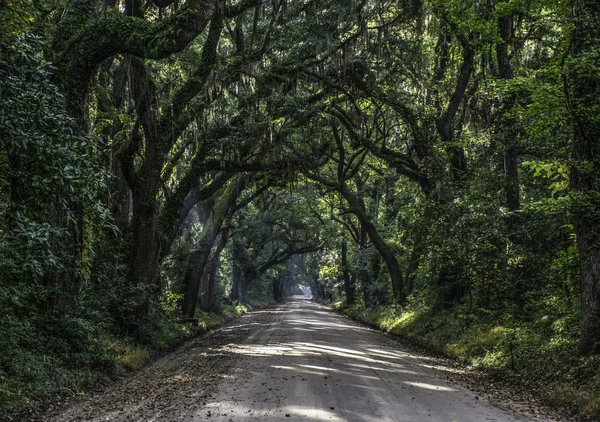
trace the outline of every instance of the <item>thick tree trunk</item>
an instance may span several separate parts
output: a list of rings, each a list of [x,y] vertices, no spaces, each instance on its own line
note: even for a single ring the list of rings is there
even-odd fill
[[[452,255],[446,255],[444,262],[438,275],[437,295],[436,306],[441,309],[446,309],[451,307],[463,297],[465,291],[460,275],[460,264],[454,263]],[[449,254],[453,254],[454,252],[450,250]]]
[[[127,279],[130,286],[134,287],[136,292],[134,297],[135,303],[134,316],[139,320],[144,319],[148,312],[151,295],[156,286],[156,277],[158,266],[158,257],[160,248],[159,243],[156,237],[155,225],[156,209],[151,203],[149,205],[145,200],[145,196],[134,193],[133,204],[133,214],[132,231],[129,246],[128,275]]]
[[[374,297],[373,293],[371,289],[369,289],[371,283],[369,283],[370,280],[369,273],[359,261],[357,267],[355,271],[357,275],[357,279],[360,280],[360,286],[362,291],[364,303],[368,306],[375,305],[377,302]],[[361,256],[364,256],[366,248],[367,248],[368,236],[365,229],[361,223],[358,242],[361,254]],[[381,255],[377,253],[377,255],[380,259]],[[375,280],[374,276],[371,280]]]
[[[238,302],[243,302],[243,293],[244,289],[243,287],[245,283],[241,272],[234,270],[232,276],[232,286],[231,291],[229,296],[231,301]]]
[[[343,182],[340,187],[340,192],[350,205],[350,211],[355,214],[361,223],[374,246],[382,257],[388,269],[392,282],[392,288],[395,301],[400,304],[406,303],[406,297],[404,293],[402,272],[392,249],[381,236],[364,209],[361,205],[359,200],[349,189]]]
[[[450,98],[447,108],[438,118],[436,122],[436,127],[439,135],[443,142],[450,145],[456,138],[455,118],[460,106],[464,99],[474,65],[475,53],[472,47],[465,41],[463,44],[463,59],[455,88]],[[454,181],[460,181],[464,180],[467,169],[465,150],[461,147],[455,146],[450,148],[451,155],[450,164],[450,170]]]
[[[600,235],[598,228],[599,224],[597,221],[591,224],[589,220],[580,216],[574,217],[574,224],[578,240],[578,246],[580,253],[580,263],[582,275],[582,285],[581,302],[582,314],[581,329],[580,350],[582,354],[600,354],[600,251],[598,239]],[[596,235],[590,235],[594,230]]]
[[[420,229],[415,239],[415,243],[409,259],[409,261],[406,270],[405,281],[404,285],[405,289],[405,293],[407,296],[411,294],[414,287],[414,281],[416,276],[416,272],[419,266],[421,257],[424,253],[427,245],[424,240],[425,234],[425,229]]]
[[[280,292],[281,279],[279,275],[277,275],[272,277],[272,295],[273,301],[277,302],[281,299]]]
[[[131,207],[131,192],[129,187],[125,180],[121,167],[117,164],[114,173],[114,203],[111,208],[111,211],[116,225],[124,236],[127,237],[129,230]]]
[[[134,316],[138,321],[144,319],[148,312],[151,295],[157,290],[158,259],[160,251],[160,243],[156,235],[157,197],[161,182],[160,175],[165,156],[156,133],[150,129],[155,127],[154,112],[152,108],[154,86],[143,63],[135,59],[130,59],[129,64],[130,87],[138,111],[141,130],[137,127],[131,131],[130,147],[119,154],[121,170],[131,190],[132,204],[132,220],[128,245],[128,259],[127,278],[128,284],[132,289],[132,299],[135,303]],[[137,149],[144,141],[145,145],[143,152],[143,163],[137,172],[133,171],[134,156]]]
[[[286,278],[282,276],[281,281],[279,284],[279,288],[278,295],[279,299],[283,299],[286,285]]]
[[[209,242],[212,233],[208,233],[196,246],[197,248],[192,254],[190,258],[190,265],[184,279],[184,284],[182,310],[183,316],[187,318],[194,318],[198,299],[198,295],[202,281],[204,277],[206,264],[213,244]],[[214,229],[205,227],[205,230],[211,231]]]
[[[182,293],[184,294],[182,305],[182,315],[188,318],[194,318],[193,313],[190,317],[189,312],[191,306],[192,308],[191,298],[193,294],[193,286],[198,277],[201,279],[200,284],[205,279],[204,274],[205,276],[203,256],[206,251],[206,245],[203,245],[207,238],[201,237],[200,241],[195,245],[196,249],[190,253],[187,270],[184,276]],[[208,220],[214,209],[214,203],[204,209],[204,212],[198,212],[198,221],[204,228],[206,230]],[[198,207],[200,207],[207,204],[198,204]]]
[[[506,206],[511,212],[520,209],[520,190],[518,164],[518,152],[515,145],[518,132],[514,126],[517,123],[511,120],[501,119],[501,123],[508,124],[508,127],[501,127],[498,131],[504,133],[503,138],[503,142],[505,147],[504,156]],[[510,57],[508,53],[508,47],[512,37],[512,28],[513,16],[505,16],[498,20],[498,24],[501,40],[496,46],[496,54],[498,65],[498,72],[501,79],[510,80],[514,78],[514,73],[510,61]],[[504,114],[512,108],[515,102],[514,96],[510,96],[506,101]],[[513,226],[514,221],[510,223]]]
[[[286,283],[286,276],[279,273],[273,277],[272,282],[272,290],[273,300],[276,302],[280,301],[283,297],[284,292]]]
[[[227,243],[228,239],[228,235],[226,231],[222,231],[220,237],[218,244],[217,242],[217,247],[209,263],[209,267],[205,278],[203,276],[203,283],[201,287],[202,292],[201,297],[201,308],[204,312],[208,312],[212,310],[214,292],[214,288],[216,283],[217,275],[218,270],[221,264],[221,254]]]
[[[600,0],[572,0],[575,28],[573,34],[571,55],[568,60],[567,91],[570,102],[574,132],[572,151],[573,161],[570,177],[571,190],[574,202],[573,221],[580,258],[582,282],[581,310],[582,314],[581,327],[581,335],[579,347],[582,354],[600,354],[600,141],[600,80],[598,69],[600,46]]]
[[[349,272],[349,268],[347,258],[347,241],[344,239],[341,244],[342,274],[345,289],[346,301],[347,305],[351,305],[355,303],[355,289],[350,276]]]
[[[311,263],[308,276],[310,285],[310,289],[313,297],[316,301],[322,301],[324,297],[322,293],[321,284],[319,281],[319,262],[317,259],[313,259]]]
[[[231,301],[242,301],[243,297],[243,286],[244,284],[243,269],[245,254],[243,245],[239,239],[234,239],[232,250],[232,284],[231,291],[229,296]]]
[[[216,204],[205,226],[193,257],[194,261],[192,271],[186,279],[186,284],[184,292],[183,309],[183,314],[189,318],[193,318],[195,314],[202,277],[212,248],[222,224],[230,208],[234,205],[239,193],[243,186],[245,176],[237,176],[237,178],[230,182],[223,194]]]
[[[506,205],[510,211],[516,211],[520,209],[520,187],[518,165],[518,154],[516,148],[513,146],[508,146],[505,151],[505,177]],[[516,134],[512,133],[513,137]],[[508,142],[515,142],[512,140]]]

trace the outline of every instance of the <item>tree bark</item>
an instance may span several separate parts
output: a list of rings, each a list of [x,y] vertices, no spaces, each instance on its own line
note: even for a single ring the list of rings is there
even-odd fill
[[[460,70],[455,88],[450,98],[449,103],[446,109],[438,118],[436,122],[437,130],[443,142],[449,144],[455,140],[456,136],[455,119],[461,103],[464,99],[474,65],[475,52],[471,46],[465,41],[463,44],[463,61]],[[462,147],[454,146],[450,148],[451,153],[450,168],[454,180],[457,181],[464,179],[467,168],[464,150]]]
[[[286,281],[286,277],[287,271],[283,274],[279,273],[273,277],[272,283],[273,291],[273,300],[276,302],[280,301],[283,297],[283,295],[285,288]]]
[[[573,221],[580,258],[580,265],[582,281],[581,304],[581,334],[579,349],[582,354],[600,354],[600,141],[600,80],[598,68],[600,47],[600,0],[572,0],[574,19],[574,28],[571,47],[571,53],[567,60],[567,93],[570,103],[574,133],[572,147],[573,163],[570,176],[571,194],[574,202],[573,213]]]
[[[164,123],[165,113],[158,125],[154,108],[154,85],[147,72],[143,62],[134,58],[131,61],[131,88],[137,109],[140,125],[143,130],[143,140],[138,130],[133,130],[130,147],[126,149],[120,157],[121,165],[132,193],[132,222],[128,248],[128,265],[127,278],[135,293],[134,299],[135,304],[134,315],[137,320],[141,320],[147,315],[152,294],[158,287],[156,282],[161,246],[158,236],[157,223],[157,195],[161,186],[161,171],[169,151],[179,133],[167,130],[168,123]],[[182,99],[183,104],[179,102],[168,110],[185,106],[205,83],[215,61],[215,53],[222,27],[222,16],[217,8],[213,17],[206,43],[203,49],[201,64],[197,73],[201,79],[192,81],[195,91],[187,92],[178,91],[174,100]],[[133,171],[134,158],[143,143],[143,163],[137,172]]]
[[[219,173],[201,188],[197,186],[187,186],[188,196],[183,195],[176,199],[175,194],[167,198],[157,218],[157,224],[158,234],[162,244],[161,255],[161,260],[168,254],[175,239],[177,239],[180,228],[189,213],[195,205],[203,201],[207,201],[211,197],[229,181],[233,177],[233,173]],[[179,191],[181,186],[181,181],[176,190]],[[189,173],[184,176],[185,180]]]
[[[350,190],[345,183],[341,183],[339,189],[342,195],[350,205],[350,211],[355,214],[361,223],[374,246],[381,255],[388,269],[392,282],[392,288],[395,301],[399,304],[405,304],[406,298],[403,287],[403,279],[402,272],[392,249],[381,236],[364,209],[361,205],[359,200]]]
[[[359,261],[356,269],[357,279],[360,280],[360,285],[362,290],[364,303],[368,307],[377,304],[377,299],[371,289],[369,289],[370,285],[369,281],[377,279],[373,277],[369,277],[369,273]],[[362,257],[366,254],[368,238],[364,225],[360,223],[360,227],[358,240],[358,244],[360,251]],[[381,259],[381,254],[377,253],[375,254]]]
[[[280,300],[280,295],[279,295],[281,280],[279,275],[275,276],[273,276],[272,281],[272,295],[273,301],[277,302],[278,301]]]
[[[344,239],[341,244],[342,273],[342,275],[344,282],[346,301],[347,305],[351,305],[355,303],[355,289],[350,276],[349,272],[349,268],[347,258],[347,241]]]
[[[506,205],[510,211],[516,211],[520,209],[520,189],[518,163],[518,154],[515,146],[509,145],[505,151],[505,177]],[[513,138],[508,142],[513,143]]]
[[[63,44],[57,44],[57,47],[63,47],[64,51],[57,52],[63,56],[57,58],[57,62],[62,69],[68,111],[79,121],[85,121],[87,114],[86,106],[89,83],[100,64],[105,60],[118,54],[130,54],[137,57],[159,59],[164,58],[182,50],[203,31],[213,15],[218,2],[214,0],[192,0],[168,19],[169,23],[164,20],[154,23],[132,16],[112,15],[111,17],[99,20],[88,19],[84,14],[81,18],[87,25],[74,33],[74,37]],[[56,38],[61,39],[62,26]],[[73,18],[67,24],[74,25]]]
[[[137,191],[133,196],[133,212],[132,233],[129,244],[128,274],[127,279],[131,286],[135,287],[136,292],[134,297],[135,303],[134,316],[139,320],[144,318],[148,314],[150,297],[154,290],[156,277],[159,251],[160,249],[155,230],[155,218],[156,212],[152,201],[145,201],[148,197]]]
[[[243,269],[245,257],[244,246],[239,239],[234,239],[232,247],[232,284],[231,291],[229,296],[231,301],[242,301],[243,297],[244,274]]]
[[[212,310],[212,306],[215,286],[217,277],[217,272],[221,264],[221,254],[227,243],[228,239],[228,234],[226,231],[222,231],[215,251],[209,263],[209,267],[206,275],[203,279],[203,283],[205,281],[201,287],[202,292],[201,297],[201,308],[204,312],[208,312]]]
[[[234,204],[245,182],[245,176],[239,175],[236,179],[232,180],[215,206],[205,226],[193,257],[192,270],[186,278],[182,311],[185,316],[189,318],[193,318],[195,314],[202,277],[211,251],[222,224],[229,210]]]
[[[425,228],[420,228],[416,235],[414,245],[410,255],[409,261],[406,269],[405,282],[404,284],[405,288],[405,292],[407,296],[411,294],[414,287],[414,281],[416,276],[416,272],[418,268],[420,263],[421,257],[424,253],[427,245],[424,239],[425,237]]]
[[[286,285],[286,278],[282,276],[281,281],[279,284],[279,288],[278,295],[279,299],[283,299]]]
[[[520,209],[520,190],[518,164],[518,152],[515,143],[515,139],[518,135],[517,130],[513,127],[515,123],[509,120],[509,127],[505,129],[507,133],[503,136],[505,149],[504,155],[505,161],[505,183],[506,205],[511,212]],[[514,76],[508,52],[508,47],[511,37],[513,17],[509,15],[498,20],[498,26],[501,38],[501,42],[496,45],[496,54],[498,65],[499,77],[505,80],[512,80]],[[514,106],[515,99],[512,94],[506,101],[504,114]],[[507,122],[502,118],[502,122]],[[504,127],[499,130],[504,130]]]

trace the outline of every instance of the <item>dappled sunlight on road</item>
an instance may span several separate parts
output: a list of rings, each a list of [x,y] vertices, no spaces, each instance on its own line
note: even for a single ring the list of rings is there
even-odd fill
[[[223,327],[191,341],[152,363],[107,392],[92,397],[42,422],[194,422],[207,421],[224,422],[319,421],[478,422],[482,421],[517,422],[521,420],[450,381],[450,375],[461,370],[446,366],[443,360],[410,352],[394,339],[341,317],[324,306],[302,299],[294,300],[242,316]]]
[[[339,418],[335,413],[335,412],[322,409],[313,409],[307,408],[300,406],[286,406],[283,412],[287,412],[286,414],[297,415],[304,420],[316,420],[321,421],[325,420],[334,421],[344,421],[344,419]]]
[[[385,336],[372,330],[355,324],[335,314],[324,307],[306,300],[294,300],[287,303],[274,313],[275,320],[267,326],[259,327],[242,344],[229,344],[213,352],[240,355],[239,363],[231,370],[233,377],[224,381],[205,406],[210,412],[210,420],[228,421],[253,420],[259,421],[278,420],[385,421],[516,421],[510,415],[482,402],[461,388],[450,384],[444,378],[445,371],[452,371],[433,359],[398,350],[398,345]]]
[[[452,392],[457,390],[452,388],[444,386],[425,383],[417,382],[408,382],[408,381],[404,383],[412,386],[431,390],[435,390]]]

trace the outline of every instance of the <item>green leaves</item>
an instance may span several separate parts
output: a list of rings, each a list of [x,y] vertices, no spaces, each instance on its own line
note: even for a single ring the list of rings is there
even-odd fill
[[[569,168],[566,164],[562,164],[555,162],[529,161],[524,161],[521,165],[533,171],[534,177],[539,177],[550,181],[550,185],[548,187],[551,191],[552,195],[559,193],[565,193],[569,186]]]
[[[0,213],[0,245],[7,252],[0,261],[0,271],[11,284],[30,283],[36,284],[52,273],[63,269],[72,252],[63,246],[73,241],[74,234],[67,227],[77,225],[73,203],[78,202],[87,210],[86,221],[102,226],[109,223],[98,195],[104,189],[103,172],[98,163],[99,150],[97,138],[79,134],[79,130],[64,109],[64,100],[57,87],[52,83],[54,67],[42,58],[43,41],[26,34],[22,38],[14,40],[16,48],[0,59],[0,67],[7,73],[0,81],[0,95],[3,99],[3,106],[0,110],[0,180],[0,202],[7,204],[8,212]],[[91,247],[92,238],[81,243],[83,249]]]

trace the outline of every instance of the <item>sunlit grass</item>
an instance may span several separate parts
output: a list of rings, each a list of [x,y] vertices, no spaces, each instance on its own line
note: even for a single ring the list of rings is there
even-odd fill
[[[115,361],[127,369],[132,370],[138,369],[140,367],[151,357],[151,351],[147,347],[139,346],[127,346],[123,351],[115,357]]]

